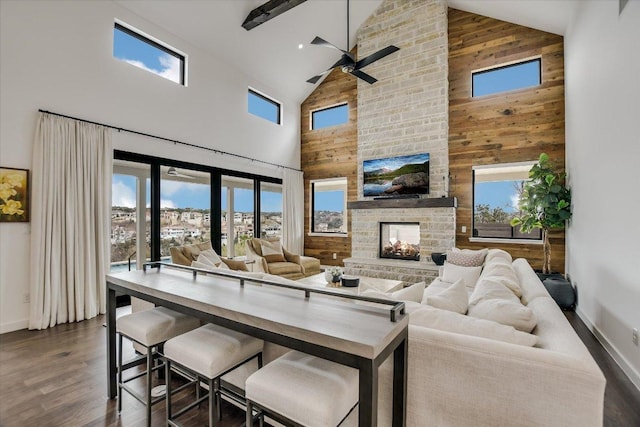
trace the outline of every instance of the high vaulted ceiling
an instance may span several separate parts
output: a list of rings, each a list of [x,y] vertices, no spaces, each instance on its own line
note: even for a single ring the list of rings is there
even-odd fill
[[[177,36],[227,63],[239,68],[256,81],[256,89],[273,89],[290,101],[302,102],[317,86],[306,83],[307,79],[325,70],[341,57],[338,51],[308,44],[315,36],[319,36],[346,51],[346,0],[309,0],[249,31],[240,26],[252,9],[264,4],[267,0],[114,0],[119,4]],[[559,34],[564,34],[579,0],[449,0],[449,6],[456,8]],[[381,5],[382,0],[350,0],[350,49],[355,45],[357,28]],[[384,60],[394,60],[390,57]]]

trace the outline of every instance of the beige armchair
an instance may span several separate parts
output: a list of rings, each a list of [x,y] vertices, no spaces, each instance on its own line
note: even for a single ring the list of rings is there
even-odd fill
[[[320,261],[316,258],[294,254],[288,251],[281,246],[279,241],[276,241],[254,238],[246,241],[246,252],[247,262],[251,264],[254,272],[262,272],[279,276],[294,280],[320,273]]]

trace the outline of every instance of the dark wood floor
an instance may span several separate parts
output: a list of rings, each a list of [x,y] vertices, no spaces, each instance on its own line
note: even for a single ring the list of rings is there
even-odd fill
[[[117,415],[117,402],[106,398],[105,329],[102,325],[104,319],[101,317],[78,323],[60,325],[43,331],[30,331],[24,330],[0,335],[0,427],[49,426],[144,426],[144,408],[130,396],[124,395],[122,415]],[[640,427],[640,393],[633,385],[574,313],[567,313],[568,318],[593,355],[607,378],[604,425],[619,427]],[[222,427],[240,426],[244,419],[244,412],[230,405],[224,405]],[[207,424],[206,405],[183,421],[188,425],[199,426]],[[153,426],[164,425],[164,402],[153,407]],[[134,351],[130,348],[126,350],[131,356]],[[187,397],[186,392],[178,399]]]

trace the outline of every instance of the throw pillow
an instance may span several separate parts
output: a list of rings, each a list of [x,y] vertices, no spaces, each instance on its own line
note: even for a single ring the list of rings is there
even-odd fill
[[[531,332],[536,326],[537,320],[532,310],[521,303],[518,297],[515,296],[512,291],[502,284],[489,278],[484,278],[477,283],[476,288],[470,297],[468,311],[468,316],[494,321],[505,325],[512,326],[517,329],[524,332]]]
[[[455,248],[447,252],[447,262],[460,266],[475,267],[481,266],[485,263],[485,258],[488,252],[488,249],[476,250],[470,250],[466,249],[462,250]]]
[[[208,257],[205,255],[200,254],[194,262],[197,262],[201,264],[207,265],[210,267],[214,268],[218,267],[219,263],[220,262],[216,263],[211,259],[213,258]],[[192,261],[192,265],[193,267],[193,263]]]
[[[272,242],[264,240],[261,240],[260,244],[261,248],[262,256],[266,259],[267,263],[278,262],[286,262],[282,248],[281,243],[278,241]]]
[[[201,261],[200,257],[205,257],[211,261],[217,266],[222,262],[221,258],[218,255],[213,249],[208,249],[200,252],[200,253],[197,259]]]
[[[458,313],[425,306],[423,309],[413,312],[410,317],[410,324],[454,333],[496,340],[519,345],[530,346],[534,346],[537,342],[537,336],[519,331],[512,327],[500,324],[493,321],[469,317]]]
[[[243,261],[237,260],[233,260],[226,258],[221,258],[221,263],[218,267],[222,269],[227,269],[239,271],[249,271],[245,262]]]
[[[510,263],[501,259],[497,259],[485,265],[482,275],[483,278],[490,278],[492,281],[501,283],[509,289],[519,298],[522,296],[522,291],[520,286],[518,277]]]
[[[408,287],[389,293],[379,291],[372,289],[368,289],[362,292],[361,295],[377,298],[386,299],[390,299],[396,301],[409,301],[417,303],[421,302],[422,297],[426,284],[425,282],[418,282]]]
[[[205,270],[214,270],[218,268],[210,263],[201,262],[196,260],[197,261],[192,261],[191,266],[192,267]]]
[[[463,314],[467,313],[468,303],[468,296],[466,287],[463,279],[460,279],[448,287],[432,295],[423,296],[422,303],[428,305],[445,310]]]
[[[504,259],[510,263],[513,261],[511,255],[507,252],[503,250],[499,249],[489,249],[486,257],[485,258],[485,263],[489,263],[492,259],[500,258]]]
[[[453,283],[462,278],[467,288],[473,289],[482,271],[482,266],[472,267],[467,267],[455,265],[446,261],[444,265],[443,271],[441,279],[446,282]]]

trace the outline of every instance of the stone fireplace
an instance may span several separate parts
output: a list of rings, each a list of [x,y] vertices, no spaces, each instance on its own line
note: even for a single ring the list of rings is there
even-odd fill
[[[401,280],[407,283],[430,281],[437,276],[438,267],[431,261],[430,254],[434,252],[444,252],[454,246],[456,221],[455,200],[449,198],[448,79],[447,3],[443,0],[418,1],[386,0],[360,28],[358,34],[358,57],[364,57],[389,44],[401,47],[393,56],[370,65],[366,70],[379,79],[373,86],[358,80],[358,141],[357,145],[358,181],[358,200],[348,204],[351,213],[352,257],[344,260],[346,273],[351,274]],[[363,196],[363,160],[418,153],[430,153],[429,196],[417,199],[373,200]],[[399,222],[419,224],[419,260],[380,258],[379,223],[394,223]]]

